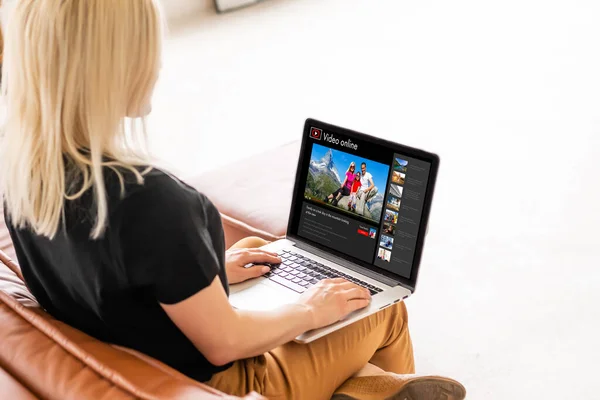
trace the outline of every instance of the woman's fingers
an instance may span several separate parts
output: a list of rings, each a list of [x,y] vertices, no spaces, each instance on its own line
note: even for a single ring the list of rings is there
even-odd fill
[[[365,298],[370,299],[371,295],[369,290],[358,285],[343,278],[333,278],[321,281],[325,284],[329,284],[333,286],[336,292],[341,292],[348,301],[354,298]]]
[[[367,307],[370,303],[370,299],[353,299],[349,301],[348,300],[346,307],[346,311],[348,314],[357,310]]]
[[[324,280],[325,283],[336,284],[339,290],[348,290],[354,288],[358,288],[366,290],[368,293],[368,290],[344,278],[332,278]]]
[[[339,290],[349,290],[355,288],[362,288],[358,285],[343,278],[341,278],[341,281],[337,282],[337,285],[336,285]]]
[[[270,269],[268,266],[260,265],[255,265],[253,266],[245,269],[244,272],[244,277],[247,279],[245,280],[250,279],[262,276],[270,271]]]
[[[258,264],[262,263],[273,264],[278,264],[282,262],[281,258],[280,258],[272,253],[257,249],[250,249],[244,252],[241,256],[241,261],[243,265],[251,263]]]
[[[278,256],[276,252],[269,251],[259,248],[234,248],[236,249],[231,249],[227,251],[228,253],[237,254],[242,254],[251,252],[254,253],[264,253],[269,254],[274,256]]]
[[[345,290],[342,292],[346,299],[349,301],[356,299],[368,299],[372,298],[369,291],[363,288],[359,287],[349,289]]]
[[[256,263],[256,262],[260,262],[274,264],[279,264],[283,261],[282,260],[279,256],[267,253],[262,252],[258,252],[253,254],[253,258],[254,256],[257,261],[253,261]]]
[[[275,257],[279,257],[277,253],[265,250],[258,248],[254,249],[248,249],[248,251],[255,253],[261,253],[270,255]]]

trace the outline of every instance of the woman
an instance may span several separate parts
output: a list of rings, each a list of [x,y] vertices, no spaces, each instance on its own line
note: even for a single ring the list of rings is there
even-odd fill
[[[6,129],[0,145],[0,186],[8,225],[27,284],[42,306],[55,317],[99,339],[136,349],[160,360],[191,377],[226,392],[240,396],[253,390],[273,399],[327,399],[335,392],[339,398],[365,398],[360,391],[366,387],[379,397],[411,394],[419,399],[420,393],[451,392],[461,399],[463,388],[449,379],[394,375],[414,373],[414,364],[405,306],[401,303],[306,346],[290,342],[297,334],[329,324],[369,304],[369,292],[342,279],[323,281],[306,291],[297,303],[269,312],[246,312],[232,309],[227,299],[228,285],[261,275],[269,269],[261,265],[246,269],[244,265],[281,262],[277,255],[255,248],[266,242],[250,238],[226,252],[219,214],[207,197],[151,165],[144,153],[138,150],[136,130],[125,130],[124,117],[139,119],[150,111],[150,100],[160,67],[161,23],[155,0],[20,0],[7,26],[3,87],[7,108]]]
[[[325,198],[324,201],[327,203],[333,199],[332,205],[336,206],[339,200],[342,196],[346,196],[350,195],[351,189],[355,176],[355,164],[353,160],[349,166],[345,174],[345,178],[343,182],[340,187],[334,192]]]

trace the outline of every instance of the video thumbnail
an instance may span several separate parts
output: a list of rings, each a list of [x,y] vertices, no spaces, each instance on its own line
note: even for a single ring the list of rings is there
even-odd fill
[[[391,251],[381,248],[379,248],[377,258],[383,260],[387,262],[390,262],[391,260]]]
[[[392,183],[393,182],[397,184],[404,185],[405,181],[405,174],[397,171],[393,171],[392,179]]]
[[[381,220],[383,205],[384,193],[379,193],[380,189],[385,190],[390,169],[387,165],[317,144],[313,144],[311,157],[305,189],[304,197],[311,200],[347,214],[360,216],[378,224]]]
[[[398,212],[393,211],[388,209],[386,209],[384,217],[384,221],[389,222],[393,224],[397,224],[398,218]]]
[[[382,233],[386,233],[385,234],[394,236],[395,234],[395,225],[393,225],[389,223],[384,223]]]
[[[396,197],[397,196],[389,195],[387,201],[387,207],[390,209],[397,211],[399,211],[400,206],[401,202],[400,198]]]
[[[398,171],[404,173],[406,173],[408,162],[408,161],[399,158],[395,158],[393,165],[393,167],[394,171]]]
[[[381,235],[380,240],[380,246],[385,248],[392,251],[394,239],[392,237],[384,235]]]
[[[392,184],[391,183],[389,193],[394,196],[400,198],[402,198],[403,188],[404,187]]]

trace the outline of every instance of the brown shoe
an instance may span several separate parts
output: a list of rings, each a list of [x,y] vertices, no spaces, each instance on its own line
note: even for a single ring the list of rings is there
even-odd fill
[[[456,381],[448,378],[436,376],[400,375],[390,373],[385,375],[366,376],[348,379],[341,387],[336,390],[331,400],[452,400],[463,400],[466,395],[466,390],[463,385]]]

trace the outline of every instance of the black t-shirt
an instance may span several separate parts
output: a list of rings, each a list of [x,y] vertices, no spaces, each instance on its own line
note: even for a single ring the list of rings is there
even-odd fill
[[[156,169],[146,174],[144,185],[137,185],[131,173],[125,172],[125,197],[120,196],[120,185],[116,175],[109,169],[105,169],[107,194],[109,201],[108,227],[102,238],[95,240],[89,238],[94,223],[92,191],[87,191],[80,199],[65,202],[65,220],[57,235],[52,240],[38,235],[28,229],[15,229],[7,218],[8,226],[27,285],[44,309],[56,318],[101,340],[135,349],[156,358],[198,381],[208,381],[213,374],[231,366],[215,367],[205,358],[169,318],[159,304],[174,304],[186,299],[208,286],[218,274],[226,290],[228,286],[224,266],[224,236],[219,213],[207,198],[192,188]]]

